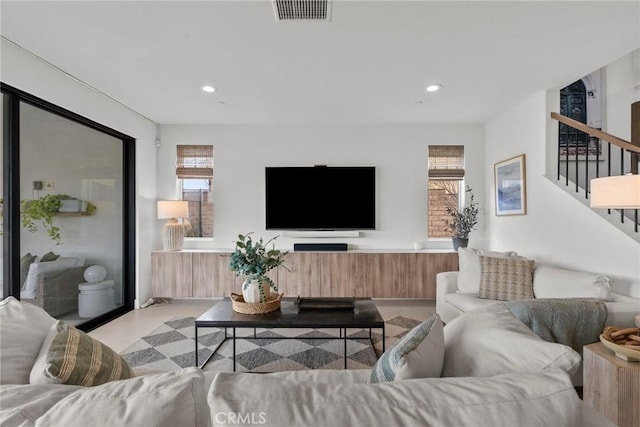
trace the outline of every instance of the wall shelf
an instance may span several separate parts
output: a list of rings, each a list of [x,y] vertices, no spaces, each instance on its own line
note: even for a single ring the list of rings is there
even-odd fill
[[[90,216],[90,214],[86,212],[58,212],[54,215],[56,216],[63,217],[73,217],[86,216]]]

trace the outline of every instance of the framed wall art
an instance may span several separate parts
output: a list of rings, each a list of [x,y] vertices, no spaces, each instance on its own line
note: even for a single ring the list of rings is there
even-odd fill
[[[524,154],[494,164],[495,200],[497,216],[510,215],[522,215],[526,214],[526,159]]]

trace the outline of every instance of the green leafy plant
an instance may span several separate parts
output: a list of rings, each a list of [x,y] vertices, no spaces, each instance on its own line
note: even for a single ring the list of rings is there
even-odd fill
[[[54,216],[58,213],[63,200],[75,199],[73,197],[63,194],[49,194],[36,199],[21,200],[21,221],[24,228],[31,232],[37,232],[41,226],[45,230],[50,238],[55,241],[57,245],[62,243],[61,239],[60,228],[54,224]],[[96,206],[87,202],[87,214],[90,215],[96,211]]]
[[[474,200],[474,196],[471,188],[467,186],[466,191],[469,195],[468,202],[464,208],[460,210],[457,205],[449,204],[446,208],[447,213],[450,217],[443,220],[446,226],[446,230],[451,232],[454,238],[458,238],[467,239],[471,231],[476,228],[479,212],[479,204]]]
[[[54,215],[58,212],[63,200],[71,198],[69,195],[56,194],[54,195],[46,195],[37,199],[25,200],[21,200],[21,218],[22,224],[29,232],[36,232],[40,227],[44,228],[51,239],[55,241],[58,246],[61,242],[60,228],[53,223]]]
[[[256,241],[251,238],[252,232],[243,235],[239,234],[238,239],[235,243],[235,251],[232,253],[229,268],[236,273],[236,276],[243,275],[247,278],[243,286],[244,291],[252,280],[257,280],[259,284],[260,294],[264,297],[263,283],[266,283],[277,292],[277,287],[273,280],[266,275],[272,269],[284,264],[284,258],[288,251],[281,251],[275,248],[274,241],[278,236],[264,242],[262,238]],[[268,250],[267,246],[272,242],[272,248]]]

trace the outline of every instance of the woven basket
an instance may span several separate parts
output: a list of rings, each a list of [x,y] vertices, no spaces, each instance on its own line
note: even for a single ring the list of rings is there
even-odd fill
[[[245,302],[243,297],[241,294],[231,293],[232,309],[236,312],[244,314],[262,314],[271,312],[280,309],[281,304],[281,300],[284,294],[277,294],[265,303],[249,303]]]

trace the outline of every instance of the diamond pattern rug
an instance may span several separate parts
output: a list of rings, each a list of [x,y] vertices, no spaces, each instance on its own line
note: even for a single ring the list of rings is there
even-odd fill
[[[254,328],[236,328],[239,339],[236,340],[236,370],[242,372],[272,372],[290,370],[317,369],[344,369],[344,341],[340,338],[339,329],[286,328],[271,329],[257,328],[254,335]],[[129,365],[134,368],[170,371],[194,365],[194,317],[188,317],[167,321],[123,351],[122,355]],[[379,330],[372,330],[372,339],[369,341],[369,329],[347,329],[347,369],[360,369],[372,367],[382,352],[382,337]],[[209,356],[224,338],[224,330],[217,328],[199,328],[198,345],[198,358],[200,363]],[[398,316],[385,322],[387,349],[411,329],[420,323],[420,320]],[[232,340],[227,340],[218,349],[204,368],[205,371],[229,371],[233,370],[232,355]],[[228,329],[229,337],[233,330]]]

